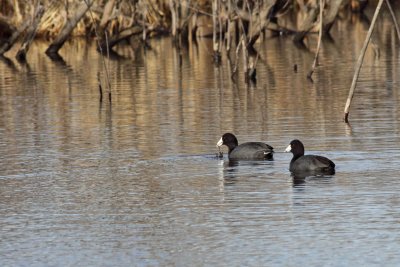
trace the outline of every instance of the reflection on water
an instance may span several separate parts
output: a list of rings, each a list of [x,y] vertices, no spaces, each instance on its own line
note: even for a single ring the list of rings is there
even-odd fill
[[[333,178],[332,173],[331,175],[327,174],[300,174],[302,175],[297,174],[293,174],[291,175],[293,182],[293,186],[296,187],[303,186],[308,182],[314,182],[323,183],[327,182]]]
[[[210,40],[202,40],[198,46],[191,45],[180,54],[169,39],[151,40],[151,50],[119,48],[120,58],[109,61],[113,103],[99,103],[96,73],[102,70],[102,63],[93,46],[76,41],[67,44],[61,51],[62,61],[51,61],[44,53],[47,44],[33,43],[26,66],[19,64],[11,57],[0,62],[0,244],[1,266],[56,266],[60,265],[111,266],[225,266],[296,265],[319,266],[323,263],[336,266],[397,265],[399,261],[400,182],[399,173],[400,140],[399,107],[399,53],[396,36],[389,17],[381,17],[374,40],[380,49],[379,58],[372,50],[367,53],[351,112],[351,126],[340,122],[353,72],[353,66],[365,36],[365,24],[357,19],[349,28],[339,24],[333,31],[334,41],[324,41],[319,65],[312,84],[305,78],[313,59],[316,40],[309,38],[305,51],[294,47],[289,38],[273,38],[258,46],[260,57],[257,67],[258,83],[247,87],[239,74],[235,83],[230,79],[231,65],[215,66],[212,61]],[[337,164],[336,175],[294,179],[288,171],[291,155],[280,153],[293,138],[301,139],[310,154],[324,154]],[[234,132],[241,142],[261,140],[275,147],[274,161],[229,162],[226,155],[222,159],[216,158],[215,142],[223,132]],[[298,72],[292,71],[296,63]]]

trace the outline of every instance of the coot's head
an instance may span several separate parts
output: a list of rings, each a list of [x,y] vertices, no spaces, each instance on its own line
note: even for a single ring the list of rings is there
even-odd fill
[[[304,146],[301,141],[300,141],[296,139],[294,140],[292,140],[289,145],[285,150],[285,152],[292,152],[295,157],[299,157],[304,155]]]
[[[231,133],[225,133],[220,139],[217,144],[217,148],[223,145],[229,146],[228,147],[230,150],[238,146],[238,141],[236,137]]]

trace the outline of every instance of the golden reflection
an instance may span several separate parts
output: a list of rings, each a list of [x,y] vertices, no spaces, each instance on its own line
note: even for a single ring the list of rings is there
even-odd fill
[[[0,124],[8,141],[7,147],[19,143],[17,131],[31,132],[51,128],[51,133],[58,136],[57,144],[61,150],[72,144],[78,144],[89,149],[106,142],[105,138],[118,138],[119,142],[107,142],[112,149],[123,150],[133,146],[144,157],[149,158],[178,151],[189,151],[194,147],[204,152],[209,151],[208,140],[213,140],[223,132],[227,131],[254,136],[261,140],[285,136],[289,132],[296,136],[296,128],[306,128],[314,134],[327,135],[333,132],[343,132],[340,125],[344,102],[353,72],[353,66],[365,36],[367,25],[363,20],[357,20],[348,27],[348,18],[344,18],[343,22],[339,21],[333,30],[333,40],[324,40],[313,84],[305,78],[311,66],[316,45],[316,38],[309,37],[303,49],[296,48],[289,38],[270,38],[256,45],[259,55],[257,70],[257,84],[245,85],[240,65],[237,75],[232,80],[232,66],[236,63],[228,61],[227,55],[223,55],[223,61],[230,64],[214,65],[212,58],[211,39],[200,39],[198,44],[190,43],[187,48],[177,49],[170,38],[152,40],[149,48],[122,46],[116,49],[122,58],[105,59],[109,69],[112,92],[112,105],[105,101],[100,104],[96,73],[104,73],[101,56],[95,50],[95,44],[80,40],[70,41],[60,50],[62,61],[52,61],[44,53],[48,43],[38,41],[33,44],[27,59],[28,64],[21,65],[11,58],[3,60],[0,64],[0,90],[2,102]],[[386,94],[397,101],[399,93],[390,86],[380,90],[363,89],[363,81],[376,81],[374,87],[378,88],[385,87],[384,79],[390,84],[399,84],[397,64],[391,64],[398,56],[394,30],[389,19],[384,18],[379,21],[381,30],[375,33],[375,40],[382,51],[379,58],[372,48],[367,52],[356,95],[356,104],[363,100],[367,109],[381,105],[378,100]],[[362,115],[364,109],[355,107],[352,118]],[[398,115],[395,108],[391,115],[394,121]],[[288,120],[296,123],[289,126]],[[11,51],[6,55],[11,55],[16,51]],[[296,64],[297,72],[292,69]]]

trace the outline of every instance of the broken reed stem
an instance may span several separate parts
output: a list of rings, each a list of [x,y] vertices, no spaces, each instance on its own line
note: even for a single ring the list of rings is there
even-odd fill
[[[101,55],[102,62],[105,72],[106,83],[108,88],[109,96],[109,100],[111,104],[111,87],[108,70],[103,53],[102,47],[100,43],[100,37],[97,31],[97,24],[94,19],[93,14],[89,5],[88,0],[84,0],[85,4],[87,5],[89,9],[89,13],[92,20],[97,41],[98,48]],[[107,32],[105,31],[106,40],[107,48],[107,55],[109,59],[109,45],[108,41]],[[102,94],[101,81],[99,76],[98,80],[100,88],[99,87],[101,93],[100,102],[102,101]]]
[[[240,48],[242,48],[243,61],[244,67],[245,80],[247,83],[248,79],[248,59],[247,42],[246,31],[245,31],[242,19],[239,17],[237,22],[239,26],[240,38],[237,45],[236,52],[236,57],[234,71],[232,75],[237,72],[238,67],[239,57]],[[237,9],[237,6],[235,6],[235,9]]]
[[[233,78],[234,74],[238,73],[237,72],[239,59],[239,54],[242,43],[242,39],[244,38],[243,35],[239,38],[241,38],[238,43],[236,48],[235,55],[236,55],[234,69],[233,67],[231,78]]]
[[[110,104],[111,102],[111,85],[109,77],[107,70],[109,69],[109,65],[107,65],[107,68],[105,65],[106,74],[106,81],[108,89],[109,99]],[[110,52],[108,36],[107,31],[105,31],[106,44],[107,52],[107,58],[110,58]],[[104,65],[105,63],[105,61],[103,57]],[[109,61],[108,62],[109,64]]]
[[[225,34],[226,44],[226,50],[228,54],[229,54],[231,47],[232,36],[231,35],[232,24],[231,20],[228,15],[227,24],[227,29]],[[228,1],[228,14],[229,14],[231,14],[232,10],[231,5],[231,1]]]
[[[145,4],[144,11],[142,15],[143,16],[142,19],[142,28],[143,26],[142,39],[145,44],[146,42],[147,35],[146,28],[145,17],[148,12],[148,8],[147,4]]]
[[[392,18],[395,25],[395,28],[400,42],[400,30],[396,17],[389,0],[386,0],[386,3],[390,12]]]
[[[223,43],[223,36],[222,25],[223,27],[221,12],[222,14],[222,4],[220,1],[218,9],[219,17],[218,15],[219,31],[219,49],[218,53],[221,54],[221,51]]]
[[[317,65],[320,48],[322,39],[323,29],[323,12],[325,5],[325,0],[320,0],[320,25],[318,41],[317,48],[313,63],[312,67],[310,71],[307,76],[308,79],[312,81],[312,76],[314,72]]]
[[[344,122],[348,123],[349,110],[354,93],[357,81],[363,61],[365,54],[367,48],[370,41],[373,30],[378,16],[384,0],[379,0],[378,4],[375,11],[374,15],[365,40],[361,51],[356,65],[355,71],[347,100],[345,105],[344,114]]]
[[[242,48],[243,64],[243,68],[245,76],[245,80],[247,83],[249,76],[248,57],[248,51],[247,51],[245,38],[242,38]],[[244,31],[242,34],[245,35]]]
[[[176,38],[177,34],[177,23],[178,25],[177,18],[177,12],[175,8],[176,4],[174,0],[169,0],[169,4],[171,15],[171,32],[173,37]]]
[[[218,0],[213,0],[212,5],[212,10],[213,34],[213,51],[214,61],[217,63],[221,62],[220,61],[220,46],[219,39],[217,36],[217,27],[218,19],[217,21],[218,4]]]

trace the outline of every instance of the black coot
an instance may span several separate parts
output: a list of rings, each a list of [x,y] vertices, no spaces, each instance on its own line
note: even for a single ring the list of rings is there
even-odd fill
[[[326,174],[334,174],[335,170],[335,164],[329,159],[325,157],[316,155],[304,155],[304,147],[301,141],[297,140],[292,140],[284,152],[292,152],[293,156],[292,161],[291,159],[289,170],[293,173],[299,173],[316,172]]]
[[[228,152],[228,156],[230,160],[246,160],[267,159],[271,159],[273,152],[273,148],[267,144],[260,142],[249,142],[238,145],[238,141],[236,137],[231,133],[225,133],[218,142],[217,145],[219,147],[223,145],[227,146],[229,150]]]

